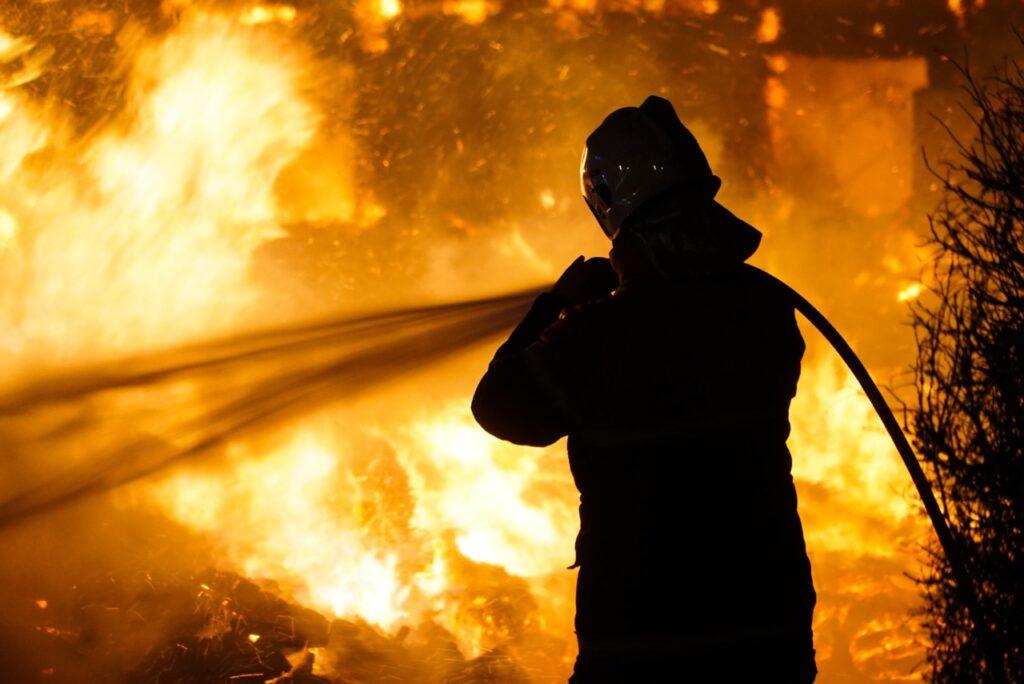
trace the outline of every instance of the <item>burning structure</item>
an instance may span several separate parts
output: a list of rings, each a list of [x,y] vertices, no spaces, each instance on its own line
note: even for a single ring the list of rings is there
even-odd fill
[[[882,378],[894,378],[913,356],[901,303],[920,294],[918,238],[933,191],[917,155],[921,145],[941,158],[943,134],[930,112],[955,128],[953,82],[942,56],[968,40],[981,63],[1004,52],[1002,28],[1018,3],[974,0],[806,3],[754,0],[291,2],[148,0],[92,3],[0,2],[0,251],[5,382],[13,386],[44,374],[252,328],[401,303],[458,299],[551,281],[574,255],[604,248],[578,196],[575,171],[582,138],[607,111],[655,92],[669,95],[709,150],[730,202],[767,233],[760,262],[821,302]],[[0,565],[0,663],[11,680],[64,682],[349,681],[558,681],[573,659],[571,541],[576,527],[575,493],[560,449],[525,450],[494,442],[471,423],[467,400],[486,348],[375,383],[372,391],[239,438],[183,466],[4,529]],[[924,637],[914,623],[916,549],[928,535],[891,445],[851,379],[809,334],[810,349],[793,414],[795,471],[819,597],[815,626],[821,682],[919,680]],[[0,495],[10,501],[67,469],[85,467],[124,433],[167,443],[166,425],[135,407],[158,405],[175,414],[217,401],[217,384],[187,381],[61,406],[42,423],[20,421],[3,429],[38,433],[91,416],[118,416],[68,450],[9,450]]]

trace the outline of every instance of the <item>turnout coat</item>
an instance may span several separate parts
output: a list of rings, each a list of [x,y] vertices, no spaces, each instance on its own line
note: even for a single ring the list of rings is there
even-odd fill
[[[540,295],[525,318],[496,353],[471,403],[477,422],[493,435],[518,444],[544,446],[568,435],[569,462],[580,496],[580,530],[576,543],[578,576],[576,626],[582,653],[694,652],[713,645],[776,641],[810,645],[811,619],[815,598],[791,474],[788,409],[795,392],[804,346],[791,305],[752,270],[738,265],[712,274],[625,286],[608,297],[566,311],[551,293]]]

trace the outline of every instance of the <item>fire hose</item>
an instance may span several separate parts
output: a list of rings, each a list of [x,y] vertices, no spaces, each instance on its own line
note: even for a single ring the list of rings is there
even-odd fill
[[[954,576],[957,589],[975,629],[975,635],[989,665],[990,682],[1002,683],[1006,681],[1001,654],[982,611],[975,586],[971,579],[957,540],[945,517],[932,489],[931,485],[898,421],[862,362],[839,332],[817,308],[787,284],[770,274],[746,263],[745,268],[753,269],[772,286],[781,289],[793,305],[827,340],[856,378],[883,424],[910,475]]]

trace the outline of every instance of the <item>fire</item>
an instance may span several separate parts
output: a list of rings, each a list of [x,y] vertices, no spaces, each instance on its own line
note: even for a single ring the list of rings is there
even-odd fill
[[[757,30],[757,41],[760,43],[772,43],[777,40],[781,30],[781,20],[779,10],[772,7],[763,10],[760,16],[760,21]]]
[[[305,11],[284,3],[248,3],[219,14],[169,2],[183,15],[171,31],[155,36],[124,29],[117,37],[130,72],[123,109],[83,135],[67,114],[16,89],[44,75],[53,53],[35,39],[0,33],[0,62],[8,64],[0,104],[0,262],[9,267],[0,301],[0,347],[16,365],[87,359],[214,335],[267,318],[254,310],[264,302],[261,288],[278,282],[253,266],[259,250],[284,235],[283,224],[313,225],[302,236],[311,244],[333,229],[338,243],[369,234],[378,226],[402,232],[402,245],[426,243],[429,227],[388,224],[397,212],[385,189],[369,187],[349,157],[351,130],[370,127],[382,140],[394,132],[337,107],[328,109],[316,90],[347,72],[337,62],[317,61],[299,33]],[[469,387],[419,377],[422,402],[410,386],[384,387],[365,405],[339,407],[232,446],[220,460],[130,488],[117,499],[123,506],[155,510],[213,544],[224,567],[274,584],[277,591],[331,617],[360,619],[389,634],[430,621],[447,630],[465,655],[478,655],[539,634],[551,639],[554,660],[535,669],[558,678],[572,659],[572,542],[577,529],[576,496],[561,445],[532,451],[496,441],[477,428],[468,412]],[[910,565],[904,544],[923,535],[897,455],[853,379],[812,341],[792,413],[794,469],[820,596],[819,626],[840,625],[820,634],[819,655],[845,647],[858,666],[877,662],[893,651],[915,653],[910,630],[897,623],[910,605],[877,605],[849,645],[838,641],[857,605],[879,598],[914,596],[899,574]],[[552,280],[584,232],[575,228],[529,232],[529,225],[561,221],[567,195],[551,184],[486,236],[472,218],[444,215],[444,230],[457,236],[425,247],[434,263],[423,268],[424,290],[463,293],[480,284],[444,271],[453,263],[469,262],[488,286],[505,287],[524,277]],[[358,46],[377,57],[388,54],[390,31],[410,9],[398,0],[359,0],[355,7]],[[788,105],[809,97],[784,77],[790,62],[775,54],[763,95],[777,136]],[[387,254],[391,243],[367,239],[339,267],[380,273],[411,257]],[[501,8],[484,0],[441,2],[440,13],[459,17],[462,29],[484,22]],[[781,14],[768,7],[760,15],[755,39],[769,45],[781,35]],[[443,369],[450,376],[473,378],[487,362],[482,352]],[[106,18],[91,14],[77,21],[82,31],[107,32]],[[551,6],[594,12],[594,0],[552,0]],[[923,286],[911,282],[895,295],[900,302],[918,297]],[[720,11],[719,1],[689,3],[710,17]],[[796,198],[771,196],[772,206],[793,207]],[[204,398],[183,386],[179,400],[201,402]],[[461,137],[452,155],[475,152]],[[346,305],[357,306],[364,293],[352,288]],[[385,167],[402,157],[384,155],[373,161]],[[569,80],[569,65],[558,65],[559,83]],[[412,109],[403,114],[425,120],[431,113]],[[272,311],[284,319],[307,311]],[[487,59],[503,60],[500,44]],[[422,179],[436,173],[425,164]]]
[[[909,284],[900,290],[897,296],[898,301],[905,302],[916,299],[924,290],[924,285],[919,282],[915,282]]]
[[[16,58],[33,47],[32,42],[25,38],[12,36],[6,33],[0,32],[0,58],[6,62]]]
[[[378,11],[380,16],[386,19],[390,19],[398,16],[401,12],[401,3],[397,0],[381,0],[379,6]]]
[[[794,454],[794,476],[798,482],[830,490],[832,505],[847,509],[847,514],[808,521],[806,534],[810,549],[853,549],[889,558],[897,551],[883,521],[890,521],[897,527],[918,521],[907,492],[909,481],[893,445],[855,379],[834,356],[819,353],[808,358],[791,413],[793,428],[790,447]],[[856,519],[873,519],[881,523],[877,528],[862,527],[856,523]]]
[[[6,248],[12,246],[18,233],[18,227],[15,218],[10,214],[5,211],[0,212],[0,244]]]
[[[412,425],[416,441],[403,458],[411,475],[418,510],[414,520],[420,527],[438,533],[448,530],[456,530],[455,543],[461,553],[472,560],[501,566],[520,576],[542,575],[569,565],[564,541],[573,537],[572,482],[560,482],[571,493],[552,502],[540,500],[531,495],[532,487],[545,479],[536,459],[523,456],[522,450],[493,439],[477,427],[468,413],[465,401],[447,407],[438,415]]]
[[[272,578],[304,603],[334,616],[361,618],[389,631],[437,615],[473,655],[480,653],[496,628],[486,608],[491,598],[451,591],[466,580],[462,568],[469,561],[504,568],[508,573],[525,578],[544,577],[571,564],[571,539],[575,532],[575,502],[567,469],[544,473],[541,465],[557,455],[553,449],[546,459],[532,458],[513,446],[500,443],[476,428],[463,402],[387,430],[373,445],[344,438],[344,430],[307,424],[267,453],[239,444],[231,453],[228,471],[188,472],[168,478],[148,492],[168,515],[216,541],[232,567],[241,568],[248,576]],[[552,501],[535,496],[534,488],[555,485],[560,495]]]
[[[90,36],[100,36],[112,34],[114,28],[113,14],[109,12],[95,11],[83,11],[76,14],[71,27],[74,32]]]
[[[405,616],[409,588],[399,581],[396,550],[375,548],[360,527],[354,508],[336,510],[337,504],[350,506],[357,491],[347,474],[338,469],[343,457],[331,450],[320,434],[302,431],[269,455],[254,454],[240,445],[233,456],[236,463],[227,482],[223,473],[187,473],[156,486],[156,499],[174,517],[198,531],[212,536],[223,546],[227,559],[253,577],[272,577],[286,584],[292,584],[297,595],[311,605],[339,616],[360,616],[381,627],[392,628]]]
[[[0,95],[0,146],[6,151],[0,171],[0,197],[8,233],[18,233],[17,226],[32,226],[18,250],[20,288],[24,288],[21,319],[6,321],[19,335],[10,343],[36,352],[69,356],[165,344],[230,327],[254,300],[246,278],[249,256],[259,244],[279,234],[272,186],[280,171],[312,140],[319,114],[301,97],[301,58],[219,17],[196,15],[164,40],[139,47],[125,111],[120,119],[82,141],[69,144],[67,122],[47,116],[11,92]],[[31,157],[45,148],[57,151],[47,167],[29,163]]]
[[[254,25],[264,24],[274,22],[279,22],[285,24],[291,24],[295,19],[297,15],[297,10],[292,5],[278,4],[255,4],[244,9],[240,16],[240,20],[243,24]]]
[[[540,198],[540,202],[542,206],[546,209],[550,209],[554,208],[557,202],[556,198],[551,190],[546,190],[541,193]]]
[[[458,16],[466,22],[470,24],[479,24],[486,20],[488,16],[497,12],[498,8],[495,4],[487,2],[486,0],[445,0],[442,4],[443,13]]]
[[[788,92],[779,78],[775,77],[770,77],[766,80],[765,91],[765,100],[767,105],[772,109],[783,109],[786,105]]]

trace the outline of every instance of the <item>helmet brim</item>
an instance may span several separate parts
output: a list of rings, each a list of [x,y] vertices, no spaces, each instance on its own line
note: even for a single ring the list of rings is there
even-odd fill
[[[755,253],[760,243],[762,235],[760,231],[736,216],[716,200],[711,200],[709,217],[714,229],[722,239],[720,243],[727,256],[741,262],[745,261]]]

